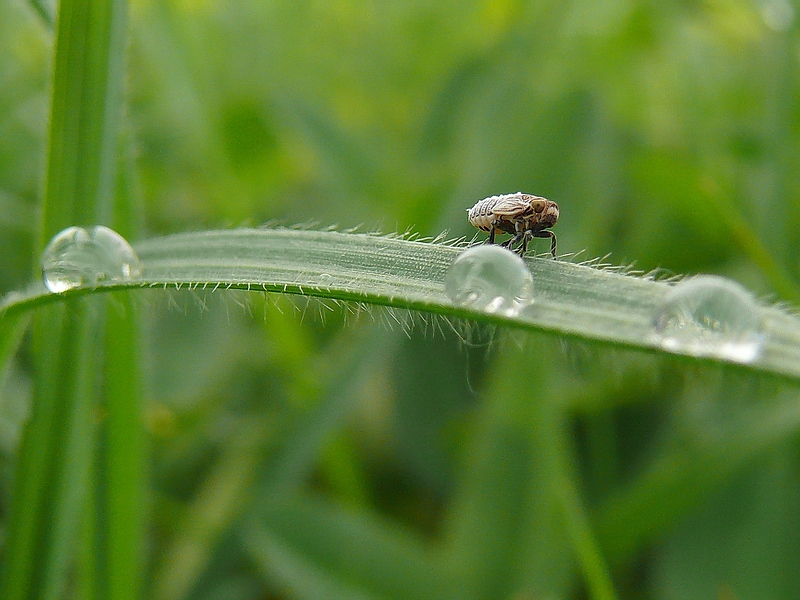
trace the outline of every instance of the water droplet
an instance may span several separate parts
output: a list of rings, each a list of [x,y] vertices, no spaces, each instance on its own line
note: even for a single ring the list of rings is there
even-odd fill
[[[736,282],[717,276],[700,276],[675,285],[667,294],[654,316],[657,342],[666,350],[698,356],[721,358],[741,363],[749,363],[758,358],[764,344],[763,311],[751,294]]]
[[[533,284],[531,275],[524,262],[520,257],[508,250],[495,245],[487,244],[470,248],[459,255],[448,270],[445,280],[445,290],[448,296],[456,305],[483,310],[489,313],[512,317],[517,315],[524,308],[533,302]]]
[[[126,239],[104,225],[91,228],[70,227],[55,235],[44,250],[41,261],[44,283],[51,292],[60,293],[76,287],[96,285],[105,282],[124,281],[137,278],[141,275],[142,268],[139,258]]]

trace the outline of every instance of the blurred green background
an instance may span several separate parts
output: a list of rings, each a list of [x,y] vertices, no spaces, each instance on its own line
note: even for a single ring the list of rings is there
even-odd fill
[[[755,452],[735,454],[749,414],[772,400],[779,385],[714,368],[694,369],[668,360],[570,344],[545,335],[519,337],[424,317],[251,295],[147,291],[137,301],[146,319],[147,376],[146,421],[151,442],[147,592],[154,598],[421,598],[402,576],[406,544],[430,554],[441,589],[427,589],[427,597],[541,599],[586,597],[583,580],[569,547],[569,527],[549,491],[550,460],[571,462],[622,598],[800,598],[800,473],[795,432],[787,432]],[[734,277],[769,300],[797,301],[800,236],[800,41],[796,3],[787,0],[365,1],[291,1],[135,0],[131,2],[122,169],[141,206],[141,237],[207,228],[308,223],[373,231],[473,237],[463,211],[485,196],[522,190],[560,203],[559,252],[670,274],[712,272]],[[0,2],[0,293],[20,288],[37,269],[32,253],[45,156],[53,34],[45,19],[23,0]],[[3,476],[2,515],[7,515],[9,475],[30,391],[24,348],[5,385],[0,417]],[[626,537],[630,522],[613,523],[614,500],[649,477],[668,481],[643,502],[636,534]],[[548,419],[564,430],[564,458],[547,454]],[[377,539],[395,561],[373,565],[367,560]],[[688,454],[696,445],[711,449],[705,463]]]

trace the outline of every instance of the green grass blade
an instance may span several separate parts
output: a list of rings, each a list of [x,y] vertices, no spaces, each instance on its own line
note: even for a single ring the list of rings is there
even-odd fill
[[[512,597],[519,591],[520,579],[527,572],[534,593],[555,597],[564,592],[564,581],[552,581],[556,569],[546,573],[530,572],[553,556],[558,557],[560,565],[570,564],[571,558],[564,547],[565,532],[559,518],[557,502],[549,487],[543,482],[549,474],[531,432],[534,411],[527,399],[492,385],[490,389],[496,390],[489,397],[467,458],[466,474],[450,513],[447,550],[449,559],[457,573],[455,597],[478,600],[500,597]],[[523,565],[532,556],[528,549],[540,542],[542,535],[548,538],[545,557],[537,557]],[[534,531],[531,521],[541,519],[544,514],[549,516],[553,531]]]
[[[44,25],[49,29],[53,29],[55,25],[55,20],[52,7],[44,0],[30,0],[29,3],[31,7],[41,20]]]
[[[767,455],[784,442],[795,438],[800,427],[800,405],[796,391],[781,393],[772,400],[761,400],[758,405],[743,410],[726,407],[725,413],[733,413],[729,419],[710,440],[705,429],[700,439],[673,449],[652,462],[628,487],[616,491],[596,511],[597,534],[611,564],[622,563],[648,543],[657,539],[721,482],[757,457]]]
[[[75,0],[64,0],[59,8],[45,198],[42,218],[40,248],[57,232],[70,225],[89,225],[112,222],[112,194],[117,164],[117,140],[122,80],[122,67],[127,6],[125,0],[110,0],[88,3]]]
[[[543,446],[546,462],[552,466],[551,485],[562,515],[565,528],[568,533],[576,558],[582,569],[589,598],[596,600],[615,600],[617,596],[605,558],[601,553],[579,485],[579,476],[571,458],[568,454],[569,440],[567,419],[549,404],[542,402],[539,412],[540,418],[535,420],[533,427],[534,435]]]
[[[3,599],[62,598],[70,567],[83,538],[77,534],[82,514],[97,516],[100,512],[85,510],[95,441],[94,417],[99,359],[104,353],[97,342],[101,329],[99,302],[78,300],[43,310],[34,320],[34,363],[36,367],[32,415],[24,433],[18,462],[2,592]],[[117,157],[117,138],[127,4],[122,0],[86,3],[79,0],[61,1],[57,21],[46,180],[37,247],[39,252],[51,236],[69,225],[109,223],[113,214],[113,186]],[[87,556],[80,589],[97,590],[104,553]],[[135,546],[135,539],[117,540],[115,545]],[[106,523],[98,522],[97,529],[105,529]]]
[[[265,451],[274,436],[269,427],[263,420],[247,424],[218,460],[194,499],[187,507],[176,536],[166,548],[153,582],[153,589],[149,597],[159,600],[187,597],[206,567],[213,549],[234,520],[238,519],[251,498],[250,492],[252,483]]]
[[[384,331],[371,331],[367,340],[357,344],[351,335],[347,337],[348,348],[336,346],[321,364],[337,364],[335,373],[316,373],[317,385],[323,389],[320,400],[316,398],[317,388],[308,396],[308,390],[299,392],[305,397],[294,399],[293,405],[312,406],[302,411],[292,412],[279,422],[251,423],[226,450],[187,511],[182,532],[172,543],[166,552],[153,594],[155,598],[186,598],[192,585],[207,566],[213,550],[223,533],[235,521],[246,522],[258,517],[261,503],[280,502],[297,490],[310,474],[324,444],[352,411],[358,396],[354,388],[354,373],[367,361],[376,361],[389,349]],[[265,469],[262,464],[268,453],[273,456]],[[276,434],[276,429],[285,432],[283,438]],[[265,470],[257,476],[259,466]],[[246,493],[248,486],[255,491]]]
[[[100,502],[104,519],[100,524],[99,533],[104,535],[104,544],[94,559],[104,567],[97,597],[118,600],[133,600],[140,597],[143,556],[145,466],[144,461],[145,446],[139,353],[139,328],[130,297],[119,295],[107,309],[105,325],[104,402],[103,407],[105,415],[99,460]]]
[[[522,596],[565,597],[574,583],[567,575],[573,566],[582,567],[588,598],[611,599],[616,597],[608,570],[595,539],[570,454],[565,407],[550,401],[551,386],[557,385],[548,374],[548,357],[544,357],[532,368],[530,349],[508,345],[493,364],[493,374],[485,384],[487,396],[475,440],[471,442],[467,472],[450,518],[449,546],[450,560],[458,570],[459,598],[486,598]]]
[[[37,370],[31,419],[24,436],[19,459],[13,509],[6,553],[5,575],[1,597],[11,600],[26,598],[59,598],[66,578],[87,482],[93,432],[94,339],[96,334],[86,313],[93,311],[86,301],[79,301],[51,307],[37,315],[34,326],[34,342]]]
[[[544,331],[568,337],[646,351],[666,353],[654,337],[653,317],[670,284],[562,261],[527,259],[535,287],[533,310],[509,317],[454,305],[444,291],[445,272],[462,249],[456,247],[379,236],[279,229],[239,229],[190,233],[148,240],[136,246],[146,270],[140,279],[126,283],[116,283],[93,290],[75,290],[63,296],[79,295],[99,290],[142,286],[185,287],[204,290],[233,289],[292,293],[422,311],[534,331]],[[739,365],[742,370],[783,375],[800,380],[800,320],[774,307],[763,308],[765,341],[760,357],[747,365]],[[60,299],[39,289],[0,304],[9,314]],[[723,363],[725,359],[684,356],[688,360],[704,363]]]
[[[300,598],[341,597],[378,598],[417,599],[453,598],[450,571],[425,549],[425,545],[408,533],[392,526],[373,516],[348,512],[320,501],[295,496],[263,510],[259,519],[253,522],[245,537],[248,548],[258,567],[272,578],[284,584]]]
[[[2,389],[2,384],[10,361],[17,349],[21,341],[29,322],[27,315],[20,314],[11,318],[0,321],[0,389]]]

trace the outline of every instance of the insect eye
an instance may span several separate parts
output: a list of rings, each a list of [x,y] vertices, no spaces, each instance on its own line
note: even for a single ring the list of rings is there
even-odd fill
[[[535,213],[542,213],[545,207],[545,203],[541,201],[535,201],[530,203],[532,208]]]

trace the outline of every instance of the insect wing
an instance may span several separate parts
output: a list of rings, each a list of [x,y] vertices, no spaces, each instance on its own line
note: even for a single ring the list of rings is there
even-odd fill
[[[514,217],[519,215],[530,208],[530,204],[516,196],[512,196],[510,197],[501,197],[492,208],[492,213],[497,216],[503,216]]]

